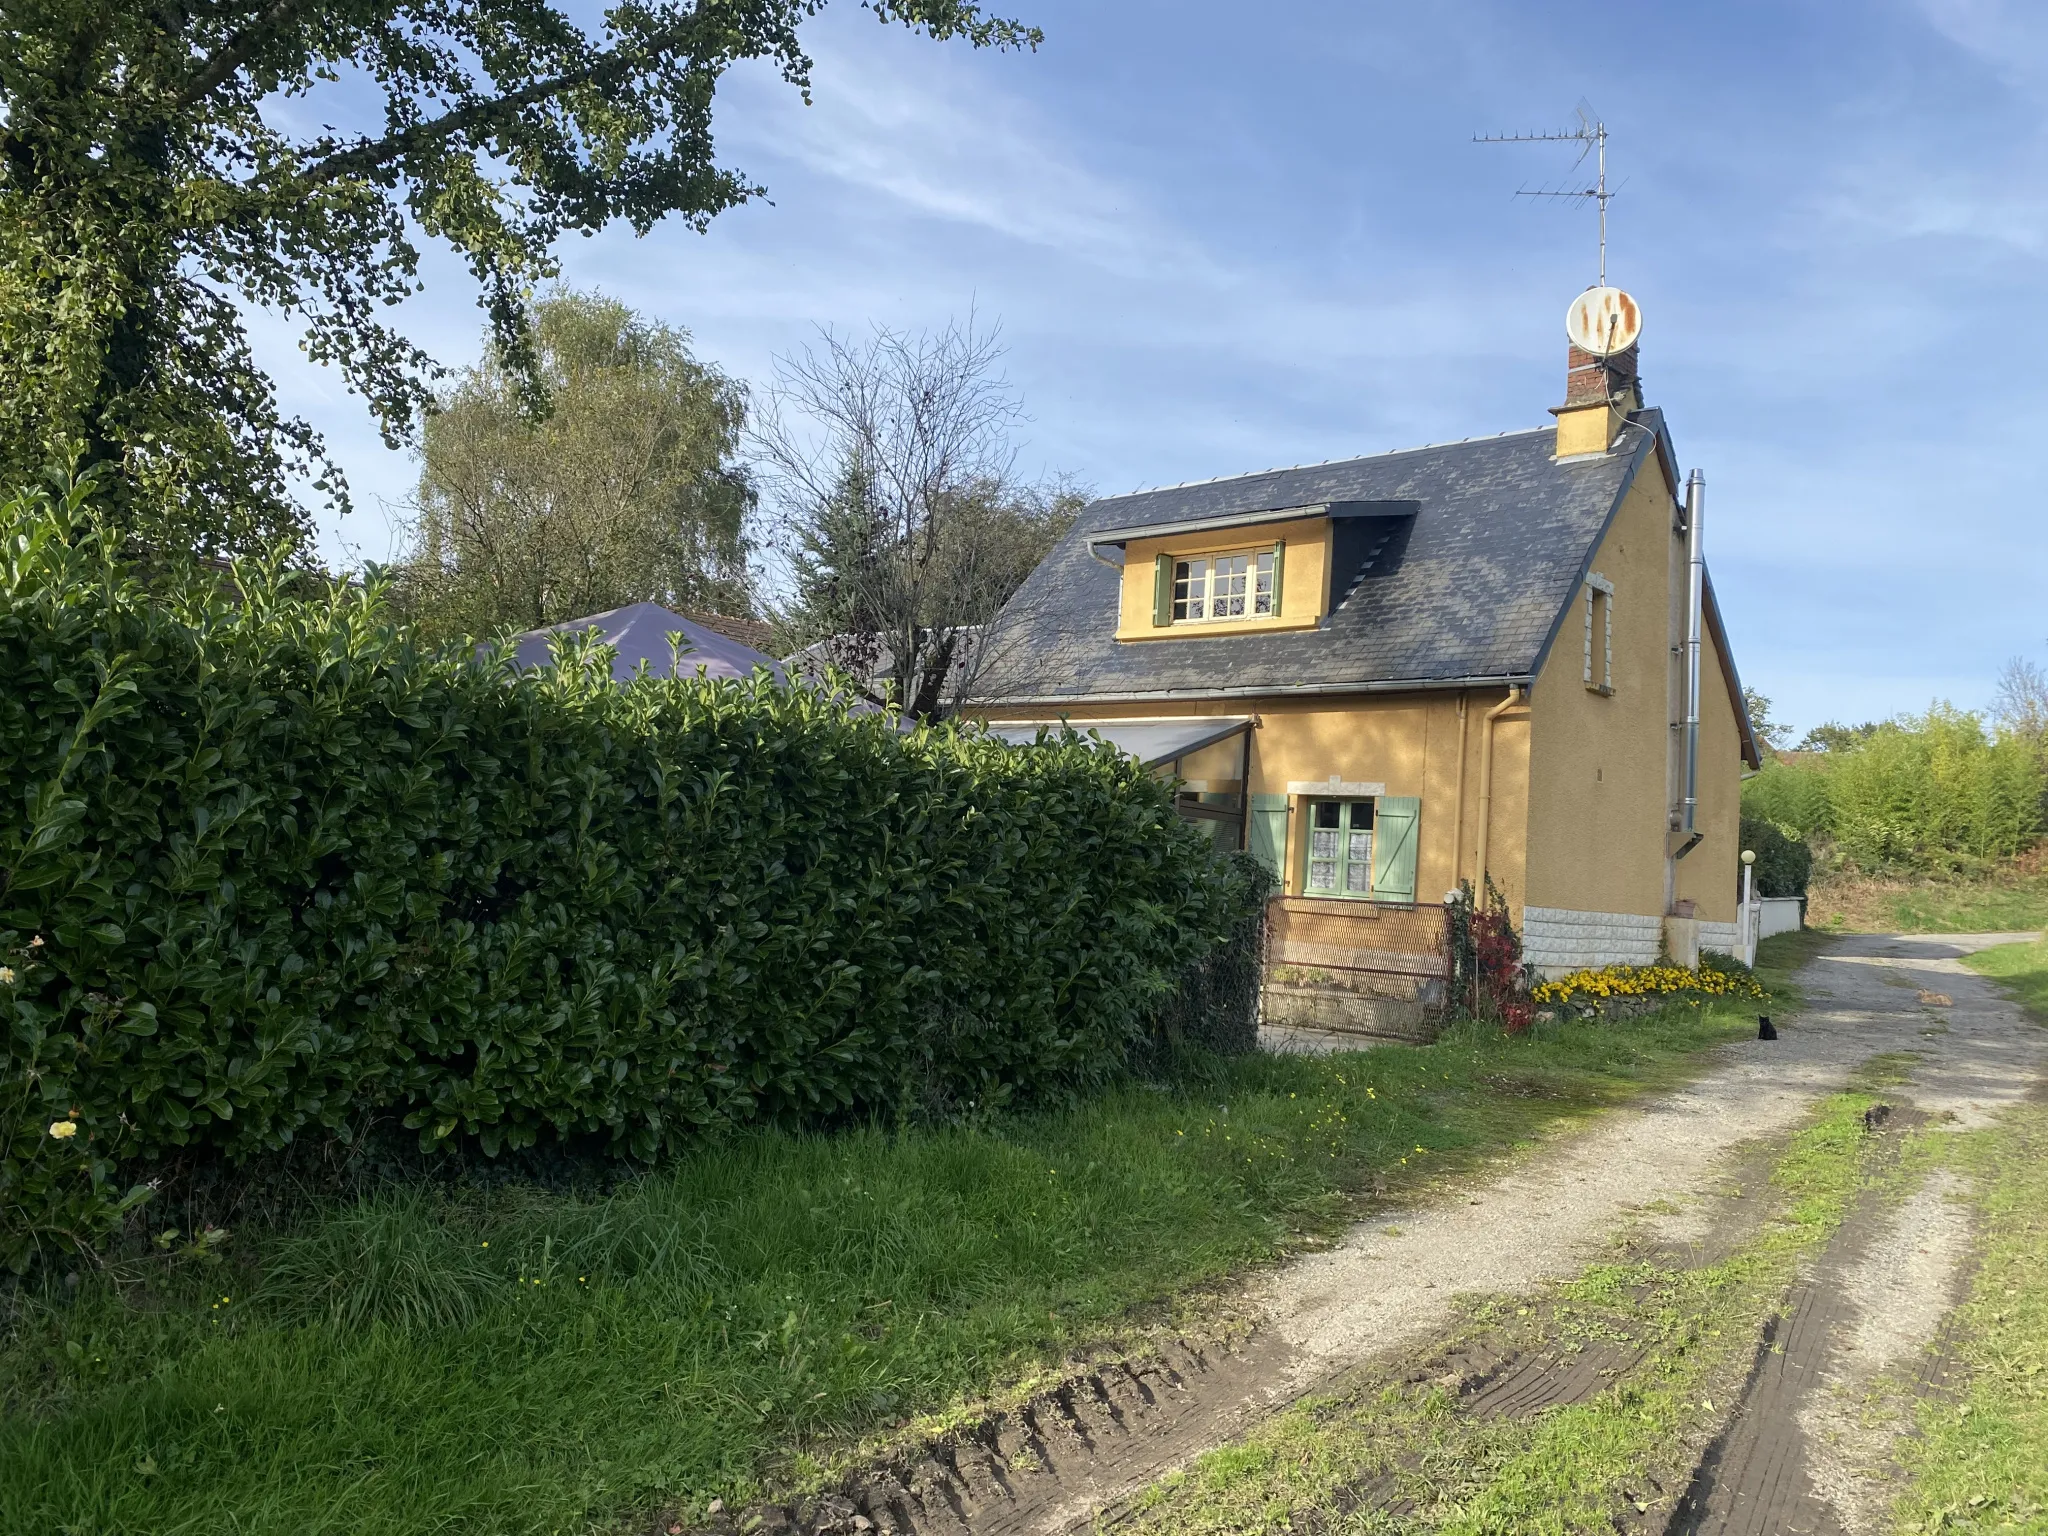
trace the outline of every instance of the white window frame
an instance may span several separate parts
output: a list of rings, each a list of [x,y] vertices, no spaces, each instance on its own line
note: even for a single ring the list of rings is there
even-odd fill
[[[1334,796],[1301,799],[1303,839],[1300,883],[1302,897],[1362,901],[1372,900],[1372,882],[1377,840],[1377,796]],[[1322,829],[1333,838],[1330,858],[1318,858],[1316,844],[1316,808],[1327,804],[1339,807],[1337,829]],[[1351,807],[1357,803],[1371,807],[1372,826],[1358,830],[1351,825]],[[1314,866],[1318,864],[1332,864],[1334,885],[1326,889],[1313,886]],[[1363,865],[1365,883],[1362,888],[1350,888],[1345,878],[1346,871]],[[1357,849],[1354,837],[1364,838],[1363,859],[1351,857]]]
[[[1171,624],[1225,622],[1270,617],[1274,610],[1274,549],[1270,547],[1224,551],[1211,554],[1173,557],[1170,572],[1169,614]],[[1219,573],[1237,589],[1219,596],[1214,590]],[[1236,568],[1218,573],[1218,566],[1229,562]],[[1236,601],[1237,611],[1227,611],[1232,599]],[[1226,611],[1213,611],[1221,605]]]
[[[1586,688],[1603,696],[1612,696],[1615,691],[1613,679],[1613,615],[1614,585],[1599,573],[1589,573],[1585,583],[1584,656],[1583,678]],[[1596,627],[1599,631],[1596,657]]]

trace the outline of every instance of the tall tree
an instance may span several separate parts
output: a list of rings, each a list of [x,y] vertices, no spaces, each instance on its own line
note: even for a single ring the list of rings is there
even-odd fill
[[[309,426],[284,415],[250,348],[242,315],[253,308],[303,320],[308,354],[338,367],[396,444],[428,401],[431,362],[376,314],[414,291],[420,235],[459,251],[481,286],[499,352],[513,376],[532,371],[523,294],[549,272],[556,238],[623,219],[641,234],[671,213],[696,226],[760,190],[714,158],[710,116],[716,82],[735,61],[765,59],[807,95],[810,69],[797,29],[825,0],[634,0],[587,27],[588,10],[528,0],[11,0],[0,13],[0,477],[19,482],[67,454],[121,466],[127,515],[143,539],[236,549],[303,532],[305,516],[288,497],[291,475],[304,472],[345,504],[345,490]],[[972,0],[861,0],[879,19],[988,47],[1036,46],[1037,31],[985,15]],[[358,132],[316,124],[380,96],[381,114]]]
[[[1001,354],[995,331],[978,332],[971,323],[932,333],[904,333],[878,327],[865,343],[825,331],[819,345],[782,359],[755,438],[779,514],[777,543],[795,588],[781,623],[792,644],[819,646],[832,663],[885,684],[909,714],[923,720],[940,714],[967,689],[986,651],[988,625],[1070,523],[1085,498],[1066,484],[1037,485],[1018,478],[1009,432],[1021,418],[1020,401],[995,369]]]
[[[534,421],[524,399],[526,380],[495,347],[425,419],[415,543],[399,574],[400,597],[424,625],[440,633],[487,634],[502,628],[532,628],[643,600],[745,614],[749,606],[744,529],[755,491],[736,457],[747,410],[742,386],[690,356],[684,333],[642,319],[622,303],[594,295],[557,291],[535,304],[533,333],[535,370],[551,404],[545,419]]]

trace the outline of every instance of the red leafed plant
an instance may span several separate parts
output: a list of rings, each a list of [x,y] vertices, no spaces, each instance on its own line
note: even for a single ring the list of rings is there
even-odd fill
[[[1499,1020],[1510,1034],[1527,1030],[1533,1015],[1525,987],[1521,941],[1510,920],[1506,899],[1488,877],[1483,901],[1476,900],[1470,883],[1462,883],[1457,899],[1447,903],[1445,939],[1449,1009],[1471,1017]]]

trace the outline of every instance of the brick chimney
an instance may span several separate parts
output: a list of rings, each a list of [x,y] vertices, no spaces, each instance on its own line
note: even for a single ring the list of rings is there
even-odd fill
[[[1551,411],[1558,419],[1557,454],[1559,458],[1608,452],[1629,412],[1642,408],[1642,397],[1638,370],[1639,348],[1636,344],[1604,358],[1568,344],[1566,401]]]

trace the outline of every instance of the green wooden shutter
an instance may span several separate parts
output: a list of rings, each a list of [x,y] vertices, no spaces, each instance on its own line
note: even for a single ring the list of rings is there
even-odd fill
[[[1379,797],[1376,803],[1373,871],[1370,894],[1373,900],[1407,903],[1416,901],[1418,824],[1420,800],[1416,797]]]
[[[1288,797],[1283,794],[1252,794],[1248,842],[1250,853],[1278,879],[1284,879],[1283,871],[1287,838],[1288,812]]]
[[[1272,579],[1273,581],[1271,614],[1275,617],[1281,616],[1284,585],[1284,541],[1279,541],[1274,544]]]
[[[1173,562],[1169,555],[1162,553],[1155,558],[1155,597],[1154,624],[1157,628],[1169,626],[1172,618]]]

